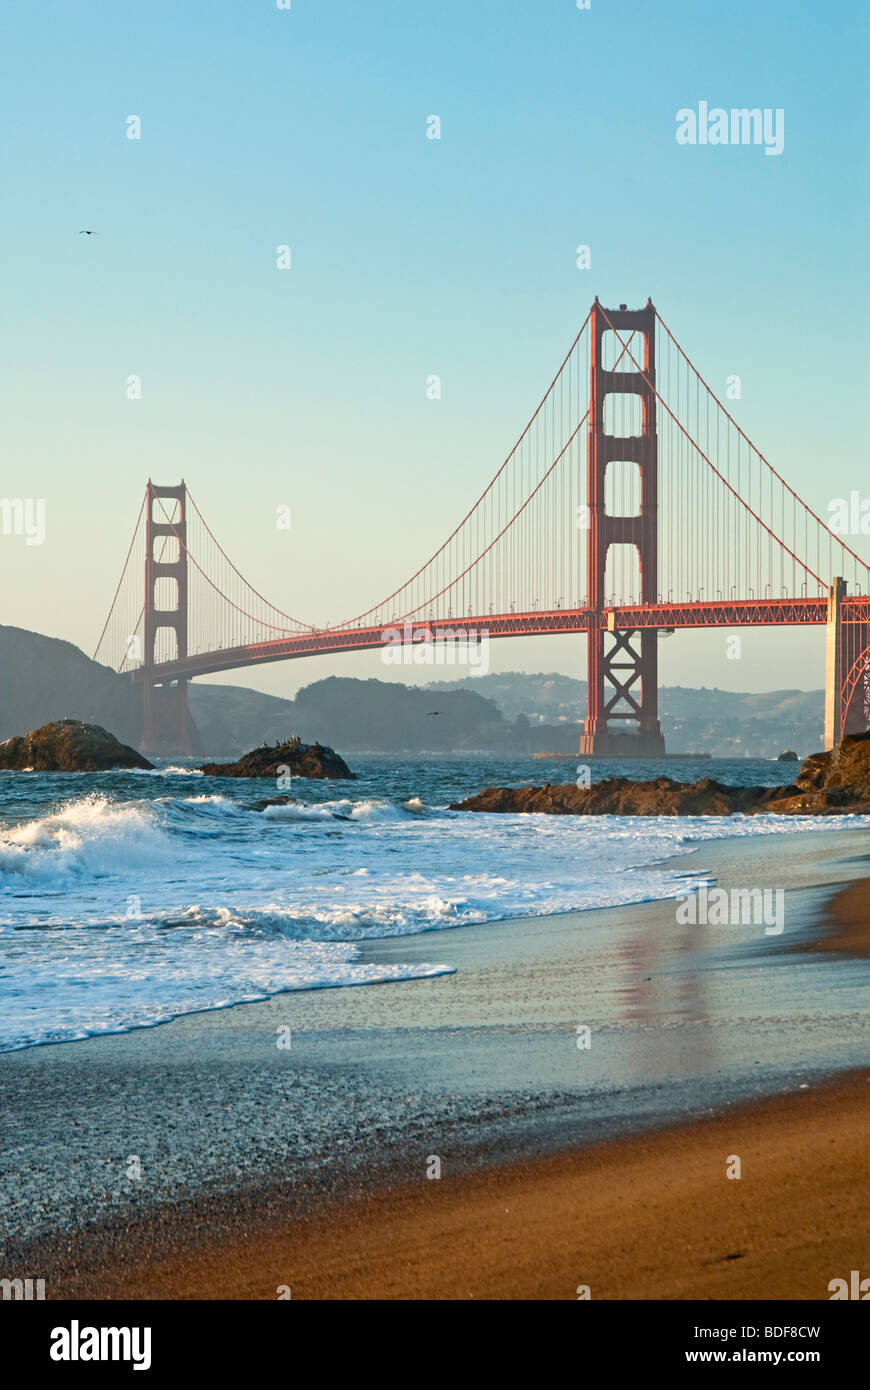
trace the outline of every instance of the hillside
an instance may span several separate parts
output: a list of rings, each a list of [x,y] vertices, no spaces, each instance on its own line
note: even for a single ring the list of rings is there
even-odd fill
[[[58,719],[70,718],[105,727],[125,743],[136,744],[140,736],[141,720],[141,695],[119,679],[111,669],[94,662],[72,643],[14,627],[0,625],[0,739],[22,734]]]
[[[376,680],[330,677],[301,689],[294,700],[284,700],[240,687],[192,684],[189,693],[191,713],[208,747],[231,751],[274,742],[295,733],[306,742],[323,742],[345,751],[448,751],[452,749],[506,747],[510,736],[497,706],[474,691],[443,692],[438,702],[420,688]]]
[[[697,689],[674,686],[660,689],[660,718],[669,752],[702,751],[725,757],[744,756],[774,757],[787,746],[804,755],[822,746],[824,707],[823,691],[727,692],[704,687]],[[545,726],[554,726],[551,751],[560,751],[574,740],[574,732],[562,734],[558,727],[580,723],[586,714],[586,682],[557,673],[530,674],[515,672],[430,683],[426,688],[432,693],[473,689],[495,701],[509,722],[524,714],[528,720],[534,749],[540,748]]]
[[[511,734],[497,705],[472,688],[441,692],[437,700],[424,689],[380,681],[332,677],[299,690],[293,705],[299,734],[306,740],[330,738],[333,744],[345,749],[394,751],[398,750],[507,749]]]
[[[207,753],[213,756],[236,756],[256,746],[275,743],[296,732],[293,701],[255,691],[242,686],[212,685],[193,682],[189,687],[188,698],[190,711]]]

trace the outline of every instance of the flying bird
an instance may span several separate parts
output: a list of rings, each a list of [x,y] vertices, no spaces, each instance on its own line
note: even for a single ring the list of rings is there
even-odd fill
[[[79,233],[81,235],[86,235],[90,236],[100,234],[95,231],[86,229],[82,229]]]
[[[432,712],[428,712],[427,717],[433,717],[438,715],[441,713],[438,711],[434,711]]]

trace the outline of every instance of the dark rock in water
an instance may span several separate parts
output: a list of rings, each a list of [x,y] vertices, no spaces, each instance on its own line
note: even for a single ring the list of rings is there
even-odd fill
[[[297,736],[270,747],[265,745],[246,754],[234,763],[222,764],[207,763],[201,766],[200,771],[206,775],[232,777],[278,778],[284,776],[324,779],[340,779],[355,780],[355,775],[351,772],[342,758],[331,748],[317,743],[305,746]]]
[[[778,756],[776,760],[782,762],[799,762],[798,754],[792,750],[783,750]]]
[[[796,790],[792,788],[732,788],[707,778],[691,784],[678,783],[667,777],[660,777],[649,781],[640,782],[622,778],[607,779],[589,788],[578,788],[575,784],[514,789],[504,788],[487,789],[450,809],[501,812],[541,812],[549,814],[683,815],[728,815],[735,811],[766,809],[759,802],[774,801]]]
[[[716,815],[769,813],[795,815],[810,815],[870,813],[870,733],[845,737],[835,750],[807,758],[793,785],[774,787],[734,787],[707,778],[687,785],[662,777],[643,782],[614,777],[586,789],[570,785],[515,788],[488,788],[462,802],[453,804],[449,809],[501,813],[533,812],[551,814],[596,815]]]
[[[115,768],[131,768],[152,769],[153,765],[132,748],[122,743],[102,727],[70,719],[50,723],[23,736],[10,738],[0,744],[0,769],[47,771],[103,771]]]

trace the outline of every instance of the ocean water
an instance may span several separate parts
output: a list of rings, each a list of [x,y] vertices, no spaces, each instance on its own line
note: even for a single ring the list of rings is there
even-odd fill
[[[842,826],[843,819],[566,817],[469,815],[448,811],[448,804],[485,786],[567,781],[575,775],[573,762],[462,757],[405,759],[371,756],[350,758],[359,780],[345,783],[294,779],[289,791],[298,804],[256,811],[254,801],[276,794],[275,781],[205,778],[186,763],[161,762],[155,772],[121,771],[103,774],[0,773],[0,1051],[153,1025],[185,1013],[259,999],[284,991],[355,985],[444,973],[451,968],[439,961],[437,931],[441,928],[677,896],[687,891],[687,877],[662,869],[659,861],[703,840]],[[592,777],[666,774],[684,782],[701,775],[744,784],[786,782],[793,769],[771,762],[708,760],[697,763],[594,764]],[[432,932],[431,964],[375,965],[359,960],[360,940]]]

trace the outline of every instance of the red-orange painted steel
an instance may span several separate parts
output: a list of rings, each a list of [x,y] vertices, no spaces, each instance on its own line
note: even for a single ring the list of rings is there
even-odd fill
[[[445,640],[445,633],[489,639],[581,633],[597,630],[670,630],[708,627],[819,625],[826,623],[827,599],[818,598],[647,605],[606,609],[597,614],[590,609],[473,616],[462,621],[445,619],[409,624],[408,641]],[[138,668],[126,674],[134,682],[179,680],[244,666],[332,653],[377,649],[394,642],[395,628],[380,626],[326,629],[288,638],[189,655],[184,659]],[[864,612],[870,620],[870,598],[846,598],[844,609]]]
[[[588,433],[588,501],[587,588],[589,607],[598,615],[605,609],[605,579],[608,551],[612,545],[629,544],[635,547],[640,565],[640,591],[644,604],[653,602],[657,594],[658,450],[655,385],[655,310],[650,300],[642,311],[617,310],[605,312],[596,297],[591,316],[590,403]],[[630,721],[636,724],[639,754],[665,752],[657,711],[658,685],[658,651],[656,634],[645,625],[629,624],[620,628],[594,624],[587,644],[588,706],[579,753],[592,755],[609,752],[615,721]],[[624,461],[636,464],[640,483],[639,514],[616,516],[606,508],[606,477],[609,464]],[[607,328],[624,330],[628,341],[638,333],[643,339],[643,372],[618,370],[624,352],[609,369],[602,360],[602,339]],[[640,434],[623,438],[605,429],[604,405],[607,395],[637,395],[641,404]]]

